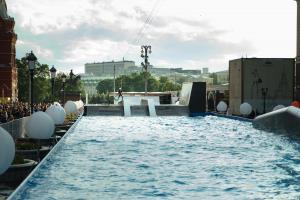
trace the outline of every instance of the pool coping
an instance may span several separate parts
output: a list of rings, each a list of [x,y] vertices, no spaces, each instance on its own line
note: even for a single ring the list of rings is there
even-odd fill
[[[9,200],[15,199],[15,197],[23,188],[28,182],[28,180],[32,177],[35,172],[39,170],[40,166],[45,162],[46,162],[49,157],[50,156],[52,152],[56,151],[60,146],[61,142],[73,131],[83,116],[82,114],[81,114],[76,121],[68,130],[64,135],[59,141],[50,151],[44,158],[31,172],[22,182],[15,190],[14,192],[10,194],[10,196],[6,199]]]
[[[35,168],[22,182],[16,189],[7,199],[8,200],[12,200],[16,198],[15,196],[23,190],[25,185],[27,184],[29,179],[38,171],[41,165],[47,161],[47,160],[55,150],[56,152],[58,148],[60,148],[62,141],[66,139],[66,138],[75,128],[83,116],[82,114],[77,120],[70,128],[60,140],[51,150],[46,156]],[[210,112],[206,112],[204,113],[190,113],[189,117],[210,116],[215,116],[230,119],[242,121],[247,122],[252,122],[253,120],[251,119],[235,116],[224,115],[222,114]]]
[[[229,115],[223,114],[212,112],[205,112],[203,113],[190,113],[189,117],[190,116],[191,117],[206,116],[215,116],[225,118],[241,121],[248,122],[253,122],[253,119],[246,118],[244,117]]]

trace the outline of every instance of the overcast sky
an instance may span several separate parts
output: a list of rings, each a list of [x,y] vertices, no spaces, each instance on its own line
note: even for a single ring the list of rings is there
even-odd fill
[[[17,58],[23,57],[27,51],[33,50],[41,63],[52,64],[59,70],[66,71],[72,69],[77,73],[83,72],[85,62],[97,62],[126,59],[135,61],[138,66],[142,60],[140,56],[140,46],[146,44],[152,46],[152,53],[150,57],[150,63],[157,67],[180,67],[188,69],[201,69],[207,66],[212,71],[228,70],[228,60],[243,57],[295,57],[296,51],[296,2],[292,0],[168,0],[21,0],[7,0],[8,14],[15,18],[16,24],[15,30],[18,35],[17,48]]]

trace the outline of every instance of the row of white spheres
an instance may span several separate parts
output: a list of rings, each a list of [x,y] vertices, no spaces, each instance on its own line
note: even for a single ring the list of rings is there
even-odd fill
[[[243,115],[249,115],[252,111],[252,106],[248,103],[244,103],[240,105],[240,113]],[[226,112],[228,108],[228,106],[224,101],[220,101],[217,106],[217,111],[222,112]]]
[[[252,107],[249,103],[245,102],[240,105],[240,113],[243,115],[247,115],[251,114],[252,110]],[[226,103],[224,101],[220,101],[217,106],[217,111],[222,112],[226,112],[228,107]],[[278,105],[273,108],[273,111],[278,110],[286,107],[283,105]]]
[[[240,105],[240,113],[243,115],[247,115],[251,114],[252,110],[252,106],[248,103],[244,103]],[[278,110],[286,107],[283,105],[278,105],[274,107],[273,110],[273,111]]]
[[[245,102],[241,104],[240,107],[240,113],[243,115],[250,115],[252,111],[252,107],[249,103]]]
[[[224,101],[220,101],[217,106],[217,111],[222,112],[226,112],[228,107],[226,103]]]
[[[78,110],[84,107],[84,104],[82,100],[78,100],[80,101],[75,101],[75,103],[77,107]]]
[[[46,112],[37,112],[32,114],[29,118],[26,124],[26,131],[27,135],[31,138],[38,139],[46,139],[50,138],[53,134],[55,129],[55,125],[63,124],[66,116],[66,113],[64,109],[58,102],[54,102],[54,104],[47,108]]]
[[[46,112],[53,120],[56,125],[63,124],[66,116],[66,113],[64,109],[59,103],[55,102],[54,104],[47,108]]]
[[[6,130],[1,127],[0,128],[0,175],[4,173],[9,167],[12,163],[15,155],[15,145],[14,141],[12,137]]]
[[[26,132],[30,138],[39,139],[48,139],[54,134],[55,124],[63,124],[66,114],[65,110],[61,106],[58,102],[54,102],[54,104],[49,107],[45,112],[36,112],[31,115],[26,123]],[[13,161],[15,154],[15,144],[13,139],[9,133],[4,129],[0,127],[0,174],[3,174],[9,167]],[[78,102],[78,106],[82,106],[80,102]]]
[[[82,101],[81,100],[79,101],[67,101],[65,105],[64,106],[65,111],[67,115],[73,113],[78,113],[76,112],[84,106],[84,105]]]

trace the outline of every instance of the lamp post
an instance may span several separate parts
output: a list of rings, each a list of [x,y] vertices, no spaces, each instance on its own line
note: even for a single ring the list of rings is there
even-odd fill
[[[63,85],[62,84],[63,96],[63,106],[65,103],[65,89],[66,75],[63,73],[61,77],[62,79],[62,83]]]
[[[266,113],[266,97],[268,92],[268,88],[261,88],[261,90],[263,98],[263,114]]]
[[[32,51],[31,51],[27,56],[26,58],[28,62],[28,66],[30,74],[30,100],[31,112],[32,115],[33,111],[33,94],[34,78],[33,80],[34,75],[34,71],[36,64],[37,59],[35,55],[34,55]]]
[[[57,70],[54,68],[54,66],[52,66],[52,68],[48,71],[50,71],[51,82],[52,90],[51,95],[52,93],[52,101],[54,101],[54,86],[56,75]]]
[[[141,63],[142,66],[145,71],[145,95],[147,95],[148,79],[148,68],[150,64],[148,60],[148,54],[152,54],[151,47],[150,45],[144,45],[142,46],[141,47],[141,57],[144,58],[144,62]]]

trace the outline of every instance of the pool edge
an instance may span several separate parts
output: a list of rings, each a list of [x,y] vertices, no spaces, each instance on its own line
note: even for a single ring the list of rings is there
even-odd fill
[[[73,131],[83,116],[82,113],[79,118],[76,121],[65,134],[59,141],[50,151],[44,158],[31,172],[22,182],[7,199],[7,200],[11,200],[15,199],[15,195],[17,195],[23,188],[27,183],[28,181],[37,170],[39,170],[40,165],[42,165],[48,158],[53,151],[57,151],[55,150],[60,146],[62,141]]]

